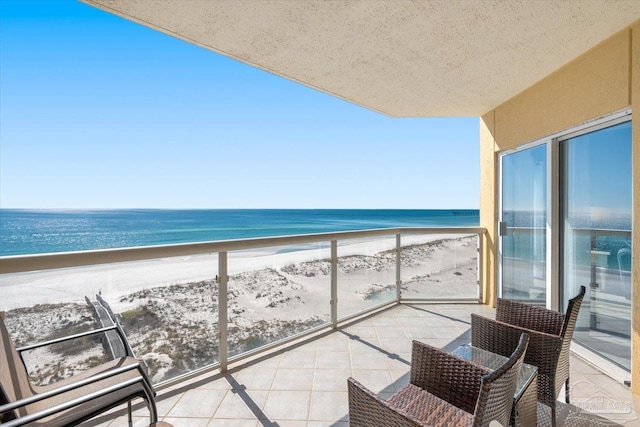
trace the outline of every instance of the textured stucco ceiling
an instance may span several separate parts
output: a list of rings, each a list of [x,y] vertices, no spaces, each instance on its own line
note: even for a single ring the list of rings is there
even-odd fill
[[[319,0],[82,0],[87,3],[195,44],[390,116],[477,116],[489,111],[640,18],[640,0],[603,1],[597,0],[506,0],[502,1],[482,0],[457,1],[451,0],[347,0],[343,1]]]

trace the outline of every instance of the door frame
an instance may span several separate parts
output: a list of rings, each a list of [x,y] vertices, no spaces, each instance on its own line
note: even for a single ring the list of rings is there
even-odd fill
[[[603,116],[526,143],[510,150],[506,150],[498,153],[498,184],[497,205],[498,213],[495,226],[497,236],[497,262],[496,283],[498,297],[502,297],[503,285],[503,260],[502,256],[503,242],[500,230],[500,225],[503,220],[503,161],[505,157],[523,150],[546,144],[547,152],[547,191],[546,258],[546,307],[558,311],[564,311],[564,299],[562,278],[564,274],[563,267],[563,204],[562,183],[563,175],[561,153],[561,144],[566,140],[632,120],[632,108],[626,108],[616,112]],[[630,381],[630,373],[607,359],[574,342],[572,346],[572,351],[588,361],[592,361],[602,368],[604,372],[621,382]],[[631,281],[633,287],[634,280],[633,271]]]

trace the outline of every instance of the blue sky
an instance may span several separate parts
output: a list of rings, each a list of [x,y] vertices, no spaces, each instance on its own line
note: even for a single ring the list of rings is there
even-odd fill
[[[478,118],[391,118],[338,99],[109,14],[73,0],[0,1],[0,208],[475,208],[479,205]]]

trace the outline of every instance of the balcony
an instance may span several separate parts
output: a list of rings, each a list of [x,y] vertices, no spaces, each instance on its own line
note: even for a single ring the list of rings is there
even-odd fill
[[[493,316],[493,309],[479,303],[483,261],[478,256],[485,230],[459,227],[455,229],[395,229],[299,236],[41,256],[3,258],[0,284],[3,288],[2,306],[8,326],[19,345],[47,338],[52,332],[42,325],[61,326],[74,331],[94,327],[104,317],[92,314],[95,293],[100,305],[118,314],[136,354],[147,363],[150,375],[159,391],[160,417],[176,426],[260,425],[299,426],[348,426],[346,380],[350,375],[386,398],[408,382],[411,340],[416,339],[449,350],[469,341],[470,312]],[[630,390],[612,380],[581,359],[572,358],[573,406],[561,410],[564,425],[581,425],[600,416],[620,424],[638,421],[638,403],[632,400]],[[86,342],[78,354],[66,349],[52,349],[50,353],[27,355],[26,361],[36,381],[48,382],[70,374],[77,366],[100,362],[101,342]],[[126,425],[126,416],[117,411],[92,421],[94,425],[115,426]],[[136,409],[136,426],[148,421],[146,408]],[[53,355],[54,365],[43,361]]]
[[[474,304],[423,303],[406,304],[402,303],[340,326],[336,331],[324,333],[290,344],[285,348],[230,367],[226,373],[212,372],[160,390],[159,411],[164,420],[180,426],[348,426],[346,379],[351,375],[386,398],[408,382],[411,339],[416,339],[451,350],[469,340],[469,315],[473,312],[493,317],[493,310],[487,306]],[[581,359],[573,357],[571,361],[572,406],[563,405],[560,412],[565,426],[596,426],[635,425],[638,421],[640,402],[632,400],[629,389],[610,379]],[[95,425],[115,427],[126,425],[126,416],[121,414],[96,420]],[[146,409],[140,408],[134,414],[137,425],[143,426],[148,419]],[[550,425],[546,417],[540,425]],[[543,409],[539,416],[550,416]]]

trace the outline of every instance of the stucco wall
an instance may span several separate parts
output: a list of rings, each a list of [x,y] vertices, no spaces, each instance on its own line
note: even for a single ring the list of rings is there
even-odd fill
[[[488,235],[485,253],[487,275],[484,284],[485,302],[492,304],[495,297],[497,266],[496,256],[498,195],[498,153],[541,138],[628,107],[636,100],[637,105],[633,112],[633,245],[634,249],[633,272],[633,313],[640,313],[640,263],[637,258],[640,247],[640,21],[636,21],[631,27],[619,32],[581,56],[515,97],[482,116],[480,121],[481,203],[480,225],[487,228]],[[635,314],[632,324],[632,384],[634,395],[640,397],[640,315]]]

